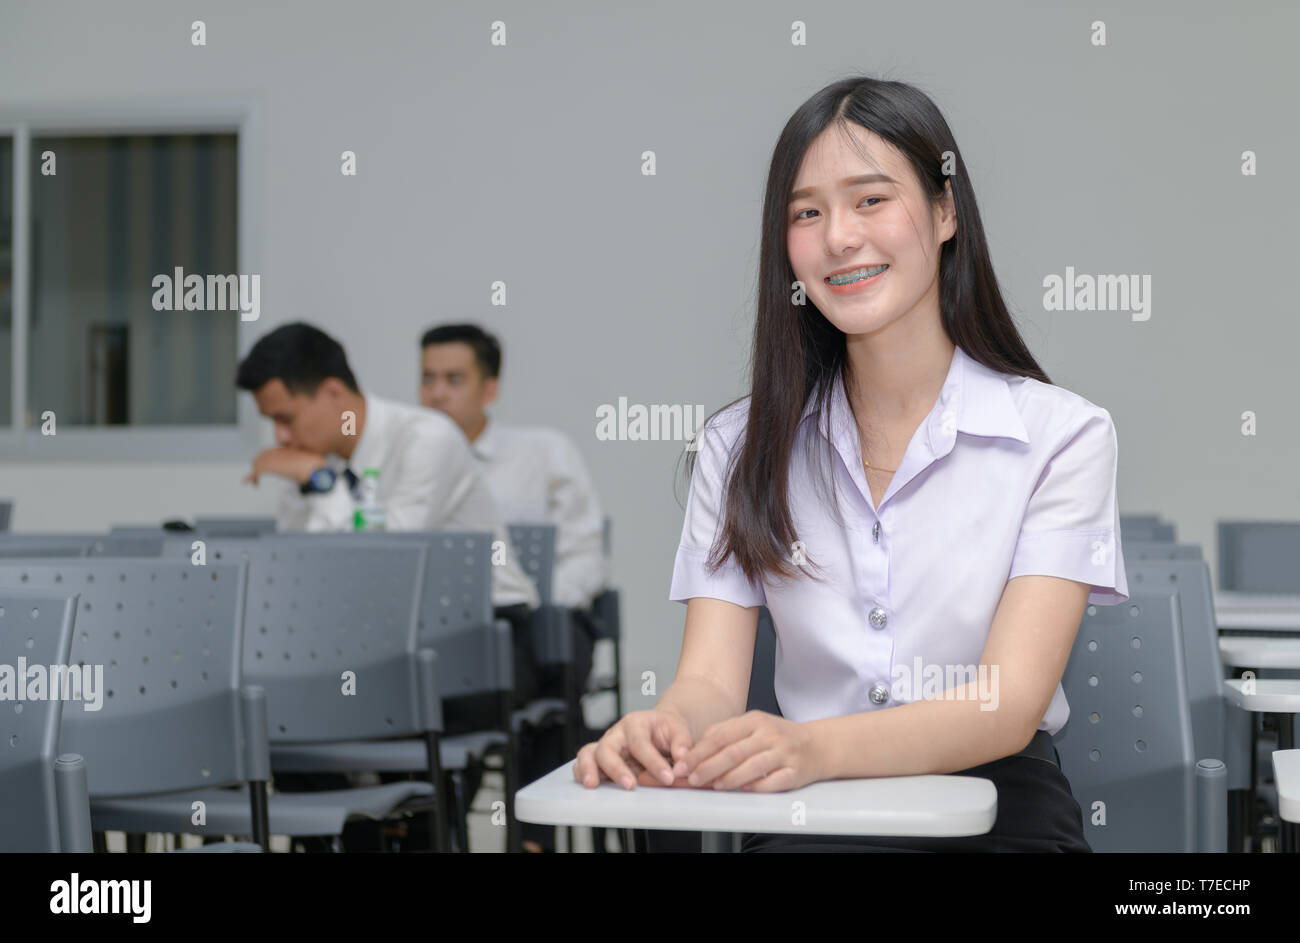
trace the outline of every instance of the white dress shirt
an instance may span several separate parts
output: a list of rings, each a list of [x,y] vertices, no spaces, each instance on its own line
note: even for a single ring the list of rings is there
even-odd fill
[[[560,432],[548,428],[501,426],[490,419],[471,447],[506,523],[542,523],[556,525],[556,557],[551,598],[557,605],[586,608],[607,583],[607,559],[604,550],[604,519],[595,488],[577,447]]]
[[[504,565],[493,565],[493,605],[500,606],[524,603],[532,607],[539,605],[536,587],[516,561],[491,492],[474,463],[464,434],[450,418],[440,412],[367,395],[364,423],[350,460],[327,455],[327,463],[341,474],[332,491],[324,494],[301,495],[297,484],[291,482],[281,498],[277,529],[288,531],[347,531],[353,528],[354,499],[341,472],[346,466],[360,479],[366,469],[379,470],[378,498],[385,511],[385,529],[393,531],[451,530],[489,532],[507,548]]]
[[[766,575],[757,586],[746,579],[732,556],[712,575],[704,567],[725,507],[724,463],[747,426],[749,397],[721,412],[706,425],[692,479],[670,592],[673,601],[708,596],[748,607],[767,605],[778,635],[775,691],[783,716],[798,722],[883,709],[925,696],[916,672],[978,666],[1004,586],[1017,575],[1042,574],[1089,583],[1091,605],[1114,605],[1128,599],[1116,490],[1117,443],[1109,411],[1064,388],[990,370],[956,347],[939,399],[918,428],[876,509],[862,465],[859,431],[837,376],[828,418],[815,413],[811,396],[797,432],[790,466],[789,503],[801,553],[820,583],[805,575],[779,582]],[[1038,728],[1055,734],[1070,715],[1060,684]],[[843,521],[838,523],[818,487],[818,473],[833,481]]]

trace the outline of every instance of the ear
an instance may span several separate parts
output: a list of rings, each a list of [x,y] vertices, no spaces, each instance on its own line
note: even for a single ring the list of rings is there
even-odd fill
[[[349,391],[345,384],[339,378],[333,377],[326,377],[320,384],[317,390],[317,397],[324,397],[330,401],[336,401],[341,398]]]
[[[957,222],[955,206],[955,197],[952,190],[950,177],[945,180],[945,193],[941,205],[942,210],[939,223],[940,229],[941,242],[945,242],[955,234],[957,227]]]
[[[495,402],[499,393],[499,378],[492,377],[485,380],[482,406],[488,406]]]

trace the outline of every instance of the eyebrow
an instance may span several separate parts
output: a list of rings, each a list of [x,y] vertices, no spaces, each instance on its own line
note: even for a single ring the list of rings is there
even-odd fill
[[[877,182],[896,184],[895,180],[887,175],[878,173],[861,175],[845,178],[839,183],[842,188]],[[814,187],[808,187],[792,192],[788,202],[793,202],[798,199],[814,194],[818,188]]]

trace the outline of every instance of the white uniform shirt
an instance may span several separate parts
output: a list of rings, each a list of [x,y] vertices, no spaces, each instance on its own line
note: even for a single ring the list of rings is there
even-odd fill
[[[346,467],[360,478],[367,468],[379,469],[378,498],[386,513],[385,528],[394,531],[450,530],[490,532],[508,548],[508,537],[489,488],[476,467],[463,432],[446,414],[367,394],[364,424],[350,461],[330,454],[326,461],[341,474],[334,488],[326,494],[301,495],[297,484],[291,482],[281,499],[277,529],[288,531],[348,531],[353,529],[354,500],[340,471]],[[539,602],[536,588],[510,552],[505,553],[506,564],[492,566],[494,607],[523,603],[535,608]]]
[[[920,675],[937,665],[946,679],[953,666],[977,666],[1007,580],[1033,573],[1090,583],[1089,604],[1115,605],[1129,598],[1118,527],[1116,434],[1108,411],[1063,388],[990,370],[956,347],[939,399],[915,432],[879,506],[874,507],[862,463],[858,428],[838,377],[829,404],[829,422],[815,413],[811,396],[795,438],[789,481],[790,511],[803,556],[826,581],[764,579],[751,585],[731,556],[713,575],[704,566],[725,509],[724,464],[747,426],[749,397],[721,412],[706,425],[692,480],[669,598],[713,597],[747,607],[767,605],[777,632],[775,691],[783,716],[798,722],[883,709],[926,696]],[[1038,728],[1055,734],[1068,719],[1069,709],[1060,684]],[[834,482],[843,523],[837,523],[814,474]],[[869,692],[882,684],[889,697],[875,704]],[[810,460],[810,446],[824,453]]]
[[[506,523],[543,523],[556,525],[556,557],[552,588],[553,601],[560,606],[586,608],[607,583],[607,561],[604,549],[603,514],[593,482],[575,445],[560,432],[544,427],[503,427],[490,419],[471,447]]]

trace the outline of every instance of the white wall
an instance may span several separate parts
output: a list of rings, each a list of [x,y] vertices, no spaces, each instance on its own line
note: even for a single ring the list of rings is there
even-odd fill
[[[0,105],[246,96],[263,102],[262,319],[241,343],[286,320],[310,319],[342,339],[366,390],[414,400],[417,335],[434,320],[480,320],[506,343],[502,420],[553,425],[572,435],[588,460],[615,523],[616,579],[625,591],[628,679],[654,668],[664,685],[676,660],[684,609],[665,600],[682,517],[671,477],[680,451],[675,443],[597,442],[592,431],[599,403],[704,403],[709,412],[743,392],[765,166],[779,129],[796,106],[824,83],[858,69],[918,83],[937,98],[965,151],[1001,281],[1030,345],[1053,379],[1111,410],[1120,435],[1120,498],[1125,511],[1160,511],[1212,556],[1216,517],[1300,517],[1294,471],[1300,458],[1291,380],[1297,335],[1294,298],[1282,287],[1296,247],[1287,193],[1298,133],[1294,113],[1296,11],[1263,5],[1230,22],[1204,2],[1052,10],[1002,3],[927,8],[831,3],[798,10],[766,3],[615,5],[424,3],[276,3],[233,0],[200,8],[166,2],[84,0],[0,7]],[[269,493],[240,486],[244,455],[218,463],[4,462],[0,494],[16,497],[18,530],[80,529],[201,512],[269,511]],[[1121,313],[1043,312],[1041,279],[1069,265],[1086,272],[1153,273],[1153,318],[1137,324]],[[189,22],[206,17],[208,46],[190,46]],[[790,46],[792,17],[807,19],[809,45]],[[339,153],[357,151],[360,176],[339,175]],[[1089,22],[1107,20],[1110,45],[1090,45]],[[1240,176],[1240,153],[1258,151],[1260,176]],[[489,305],[489,284],[507,281],[509,306]],[[490,22],[507,22],[509,46],[489,45]],[[1242,411],[1259,413],[1259,436],[1241,436]],[[642,150],[657,151],[658,176],[639,174]]]

